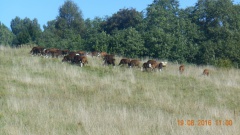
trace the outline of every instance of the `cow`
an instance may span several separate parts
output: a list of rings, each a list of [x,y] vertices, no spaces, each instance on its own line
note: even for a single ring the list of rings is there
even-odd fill
[[[62,62],[72,62],[75,56],[78,55],[80,55],[75,52],[69,52],[68,55],[64,56],[62,60]]]
[[[39,46],[35,46],[37,47],[33,47],[31,51],[30,50],[30,54],[35,55],[42,55],[44,48]]]
[[[44,51],[45,57],[47,57],[51,56],[52,58],[56,57],[57,59],[59,55],[60,57],[62,55],[62,51],[58,49],[54,48],[50,48],[52,49],[47,49]]]
[[[209,70],[208,69],[204,69],[203,71],[203,75],[209,76]]]
[[[149,67],[150,68],[148,63],[146,61],[145,64],[144,62],[142,66],[143,70],[144,71],[148,71]]]
[[[128,64],[129,68],[135,67],[135,66],[140,68],[140,61],[135,59],[133,60],[131,60]]]
[[[128,65],[128,62],[129,64],[131,60],[127,58],[124,58],[120,60],[119,65],[119,66],[124,65]]]
[[[179,68],[179,72],[182,74],[184,72],[185,66],[184,65],[180,65]]]
[[[159,63],[157,61],[153,60],[148,60],[147,63],[152,70],[154,70],[154,69],[159,67]]]
[[[159,71],[162,71],[163,67],[163,63],[161,61],[158,66]]]
[[[102,65],[111,65],[115,66],[115,60],[114,55],[108,54],[103,57],[104,64]]]
[[[86,64],[88,63],[87,57],[86,56],[76,55],[75,55],[73,60],[72,61],[73,64],[80,64],[80,67],[82,67]]]

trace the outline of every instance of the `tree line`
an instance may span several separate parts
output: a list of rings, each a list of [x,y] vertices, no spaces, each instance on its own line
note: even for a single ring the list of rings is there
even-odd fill
[[[239,43],[240,37],[240,5],[234,3],[230,0],[199,0],[195,5],[184,9],[180,8],[178,0],[154,0],[151,4],[146,7],[146,10],[140,12],[133,8],[124,8],[110,16],[104,18],[96,17],[93,19],[83,19],[83,15],[77,4],[70,0],[66,0],[63,5],[59,8],[59,13],[56,19],[48,21],[42,31],[37,19],[31,20],[27,17],[23,19],[17,17],[11,20],[11,31],[4,24],[0,23],[0,44],[14,46],[25,44],[35,44],[49,48],[56,48],[74,50],[99,51],[104,51],[110,53],[132,58],[147,57],[162,59],[182,63],[209,64],[224,67],[238,67],[240,63],[240,47]]]

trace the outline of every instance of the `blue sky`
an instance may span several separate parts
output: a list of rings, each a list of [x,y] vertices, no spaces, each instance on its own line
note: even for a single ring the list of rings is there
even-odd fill
[[[37,18],[38,22],[41,26],[41,27],[49,21],[55,19],[57,16],[59,7],[63,5],[65,1],[66,0],[0,0],[0,22],[4,24],[8,27],[10,28],[10,24],[11,20],[15,18],[17,16],[23,19],[27,17],[31,19]],[[114,13],[116,13],[119,9],[132,7],[139,11],[140,11],[144,10],[147,6],[153,2],[153,0],[71,0],[73,1],[78,5],[83,14],[84,19],[88,18],[92,19],[97,16],[100,17],[110,16]],[[197,1],[198,0],[179,0],[180,8],[185,8],[189,6],[194,6]],[[235,3],[240,3],[240,0],[234,0]]]

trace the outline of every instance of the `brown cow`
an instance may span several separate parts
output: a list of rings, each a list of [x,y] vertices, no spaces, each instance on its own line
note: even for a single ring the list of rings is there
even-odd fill
[[[86,64],[88,63],[87,57],[86,56],[76,55],[75,55],[73,60],[72,61],[73,64],[80,64],[80,67],[82,67]]]
[[[114,55],[110,55],[108,54],[103,57],[104,64],[102,65],[111,65],[115,66],[115,60]]]
[[[76,52],[69,52],[69,54],[63,57],[62,62],[72,62],[75,56],[78,55]]]
[[[209,76],[209,70],[208,69],[204,69],[203,74],[204,75]]]
[[[153,60],[148,60],[147,62],[149,66],[153,71],[154,69],[159,67],[159,63],[157,61]]]
[[[182,74],[183,73],[185,68],[184,65],[180,65],[179,68],[179,72]]]
[[[84,64],[88,64],[88,61],[86,56],[82,56],[82,57],[81,61],[80,59],[81,67],[84,66],[86,65]]]
[[[135,67],[136,66],[140,68],[140,61],[135,59],[133,60],[131,60],[130,63],[128,63],[129,68]]]
[[[35,48],[34,46],[30,52],[32,55],[42,55],[44,48],[39,46],[36,46]]]
[[[50,57],[54,58],[54,57],[58,58],[58,56],[62,55],[62,51],[58,49],[54,48],[50,48],[52,49],[46,49],[44,52],[46,57],[52,56]]]
[[[150,68],[148,63],[146,61],[144,64],[143,62],[142,68],[143,66],[143,71],[148,71],[149,67]]]
[[[128,65],[128,64],[131,60],[127,58],[124,58],[120,60],[119,66],[122,65]]]
[[[104,56],[103,59],[104,60],[109,59],[113,59],[114,57],[114,55],[110,54],[108,54]]]

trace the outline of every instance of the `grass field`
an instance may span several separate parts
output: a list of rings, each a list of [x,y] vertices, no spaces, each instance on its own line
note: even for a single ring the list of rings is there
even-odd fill
[[[102,59],[89,57],[89,65],[82,68],[76,65],[72,65],[68,63],[61,63],[61,58],[45,58],[38,56],[29,55],[30,47],[24,47],[16,49],[0,46],[0,134],[3,135],[73,135],[162,135],[240,135],[240,74],[239,69],[221,69],[208,66],[204,67],[200,67],[193,65],[185,65],[185,71],[181,76],[178,72],[178,65],[169,62],[167,67],[161,72],[143,72],[139,69],[131,69],[123,67],[102,66]],[[204,68],[210,69],[210,76],[202,76],[201,74]],[[121,59],[117,58],[116,63]]]

